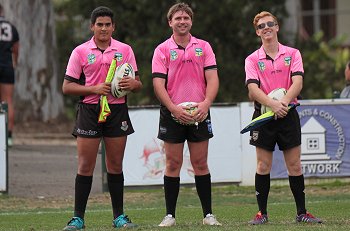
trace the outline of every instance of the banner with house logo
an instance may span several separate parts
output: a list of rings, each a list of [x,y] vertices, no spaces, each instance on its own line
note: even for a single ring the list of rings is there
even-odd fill
[[[349,120],[350,112],[350,104],[329,103],[331,104],[319,105],[307,105],[301,106],[297,109],[300,117],[302,137],[301,152],[302,169],[305,177],[339,177],[350,176],[350,124]],[[287,178],[288,176],[282,153],[276,145],[276,151],[274,152],[273,163],[271,174],[271,178],[278,179],[283,178]]]

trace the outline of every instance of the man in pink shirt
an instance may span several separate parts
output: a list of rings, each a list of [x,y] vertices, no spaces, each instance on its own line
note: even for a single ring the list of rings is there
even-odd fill
[[[259,210],[255,217],[249,224],[256,225],[263,224],[268,221],[267,208],[267,203],[270,186],[270,173],[272,165],[273,153],[276,143],[283,152],[288,172],[290,187],[296,203],[297,212],[296,221],[310,223],[322,223],[321,220],[311,215],[305,208],[304,177],[302,172],[300,156],[301,154],[301,130],[299,116],[295,109],[288,110],[288,105],[292,103],[297,103],[297,98],[302,88],[304,71],[300,52],[296,49],[282,45],[278,41],[277,34],[279,30],[277,18],[269,12],[263,11],[255,16],[253,23],[256,33],[261,39],[262,43],[262,47],[247,57],[245,61],[246,82],[249,92],[249,98],[255,101],[255,110],[253,118],[255,118],[261,114],[260,109],[262,104],[268,106],[275,114],[275,120],[251,131],[251,135],[250,144],[256,146],[257,164],[257,168],[255,178],[255,184],[256,194]],[[285,88],[287,93],[281,100],[275,100],[267,96],[272,91],[277,88]]]
[[[79,95],[81,99],[78,106],[75,127],[72,134],[77,138],[78,164],[78,171],[75,181],[75,197],[74,216],[68,223],[64,230],[79,230],[85,227],[84,215],[92,184],[93,172],[95,167],[97,155],[101,139],[103,139],[105,145],[106,155],[107,181],[112,203],[113,213],[113,226],[117,228],[137,226],[124,214],[123,207],[123,198],[124,178],[122,169],[122,165],[127,138],[128,135],[134,132],[129,116],[126,101],[126,97],[118,98],[114,98],[111,94],[111,83],[105,83],[106,76],[113,58],[115,57],[118,65],[125,63],[130,63],[136,72],[136,78],[127,77],[120,81],[119,86],[121,89],[135,92],[141,89],[142,85],[139,78],[135,57],[131,47],[112,38],[112,34],[115,28],[114,15],[112,11],[106,7],[98,7],[91,13],[91,30],[94,35],[92,39],[80,45],[73,50],[69,60],[62,88],[64,94]],[[111,113],[107,118],[105,122],[98,123],[100,108],[99,102],[102,95],[107,97],[108,102]]]
[[[159,129],[158,138],[164,141],[166,157],[166,167],[164,179],[164,187],[166,206],[166,215],[159,226],[163,227],[175,225],[175,213],[180,184],[180,172],[183,160],[184,143],[187,139],[192,164],[194,171],[196,188],[203,208],[203,225],[221,225],[212,213],[211,190],[211,180],[207,162],[209,139],[213,136],[209,109],[218,92],[219,82],[215,56],[209,43],[194,37],[189,33],[192,26],[193,11],[186,3],[177,3],[170,8],[167,15],[168,22],[174,34],[155,49],[152,64],[153,85],[156,95],[161,102]],[[195,102],[199,108],[192,116],[178,105],[183,102]],[[197,125],[184,125],[195,120]],[[177,123],[172,117],[176,117]]]

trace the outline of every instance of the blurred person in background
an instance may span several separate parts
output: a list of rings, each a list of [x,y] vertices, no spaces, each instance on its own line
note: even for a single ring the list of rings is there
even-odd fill
[[[345,76],[346,86],[342,91],[340,94],[340,98],[350,98],[350,60],[346,65],[344,73]]]
[[[12,133],[14,126],[14,112],[13,97],[14,93],[15,73],[15,67],[17,66],[19,50],[19,35],[17,30],[15,26],[14,26],[4,18],[4,10],[1,4],[0,6],[0,69],[0,96],[1,102],[7,103],[8,107],[8,146],[12,146],[13,142],[12,137]]]

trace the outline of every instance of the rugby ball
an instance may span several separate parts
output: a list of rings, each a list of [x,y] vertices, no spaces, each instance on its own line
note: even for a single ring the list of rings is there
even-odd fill
[[[285,96],[287,92],[285,88],[278,88],[274,90],[269,93],[268,96],[269,97],[275,100],[280,100]],[[263,114],[269,111],[271,111],[271,108],[264,105],[261,105],[261,114]]]
[[[122,78],[129,76],[134,79],[135,79],[135,73],[133,68],[131,64],[127,63],[125,63],[120,65],[116,68],[115,73],[113,79],[111,83],[111,92],[114,97],[119,98],[123,97],[124,96],[130,92],[130,91],[123,90],[119,87],[119,83]]]
[[[182,106],[189,107],[189,109],[184,109],[188,114],[193,115],[196,110],[198,109],[197,106],[194,106],[198,103],[192,102],[184,102],[177,105],[182,107],[184,107]],[[181,122],[172,114],[171,114],[173,119],[177,122],[184,125],[195,125],[199,123],[197,122],[203,122],[201,121],[196,121],[194,120],[190,122],[185,124]],[[206,114],[205,119],[207,116]]]

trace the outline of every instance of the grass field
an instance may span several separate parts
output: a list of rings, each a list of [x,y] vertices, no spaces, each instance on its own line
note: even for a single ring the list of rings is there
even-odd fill
[[[324,224],[295,224],[295,204],[288,186],[272,186],[270,193],[268,210],[269,214],[269,223],[262,226],[250,226],[246,223],[256,214],[257,208],[253,187],[231,186],[213,186],[213,210],[219,221],[223,223],[223,227],[209,227],[201,225],[202,216],[201,209],[195,188],[186,186],[181,188],[177,210],[177,226],[169,228],[160,228],[156,226],[162,220],[165,210],[164,206],[163,191],[160,187],[151,189],[125,189],[125,212],[139,227],[133,230],[258,230],[350,230],[350,183],[342,183],[337,180],[331,183],[306,186],[307,207],[310,212],[324,220]],[[61,230],[72,215],[73,198],[49,198],[39,199],[17,198],[1,195],[0,200],[0,230],[13,231],[38,231]],[[114,230],[111,225],[112,216],[109,197],[108,193],[90,197],[85,218],[87,231]]]

